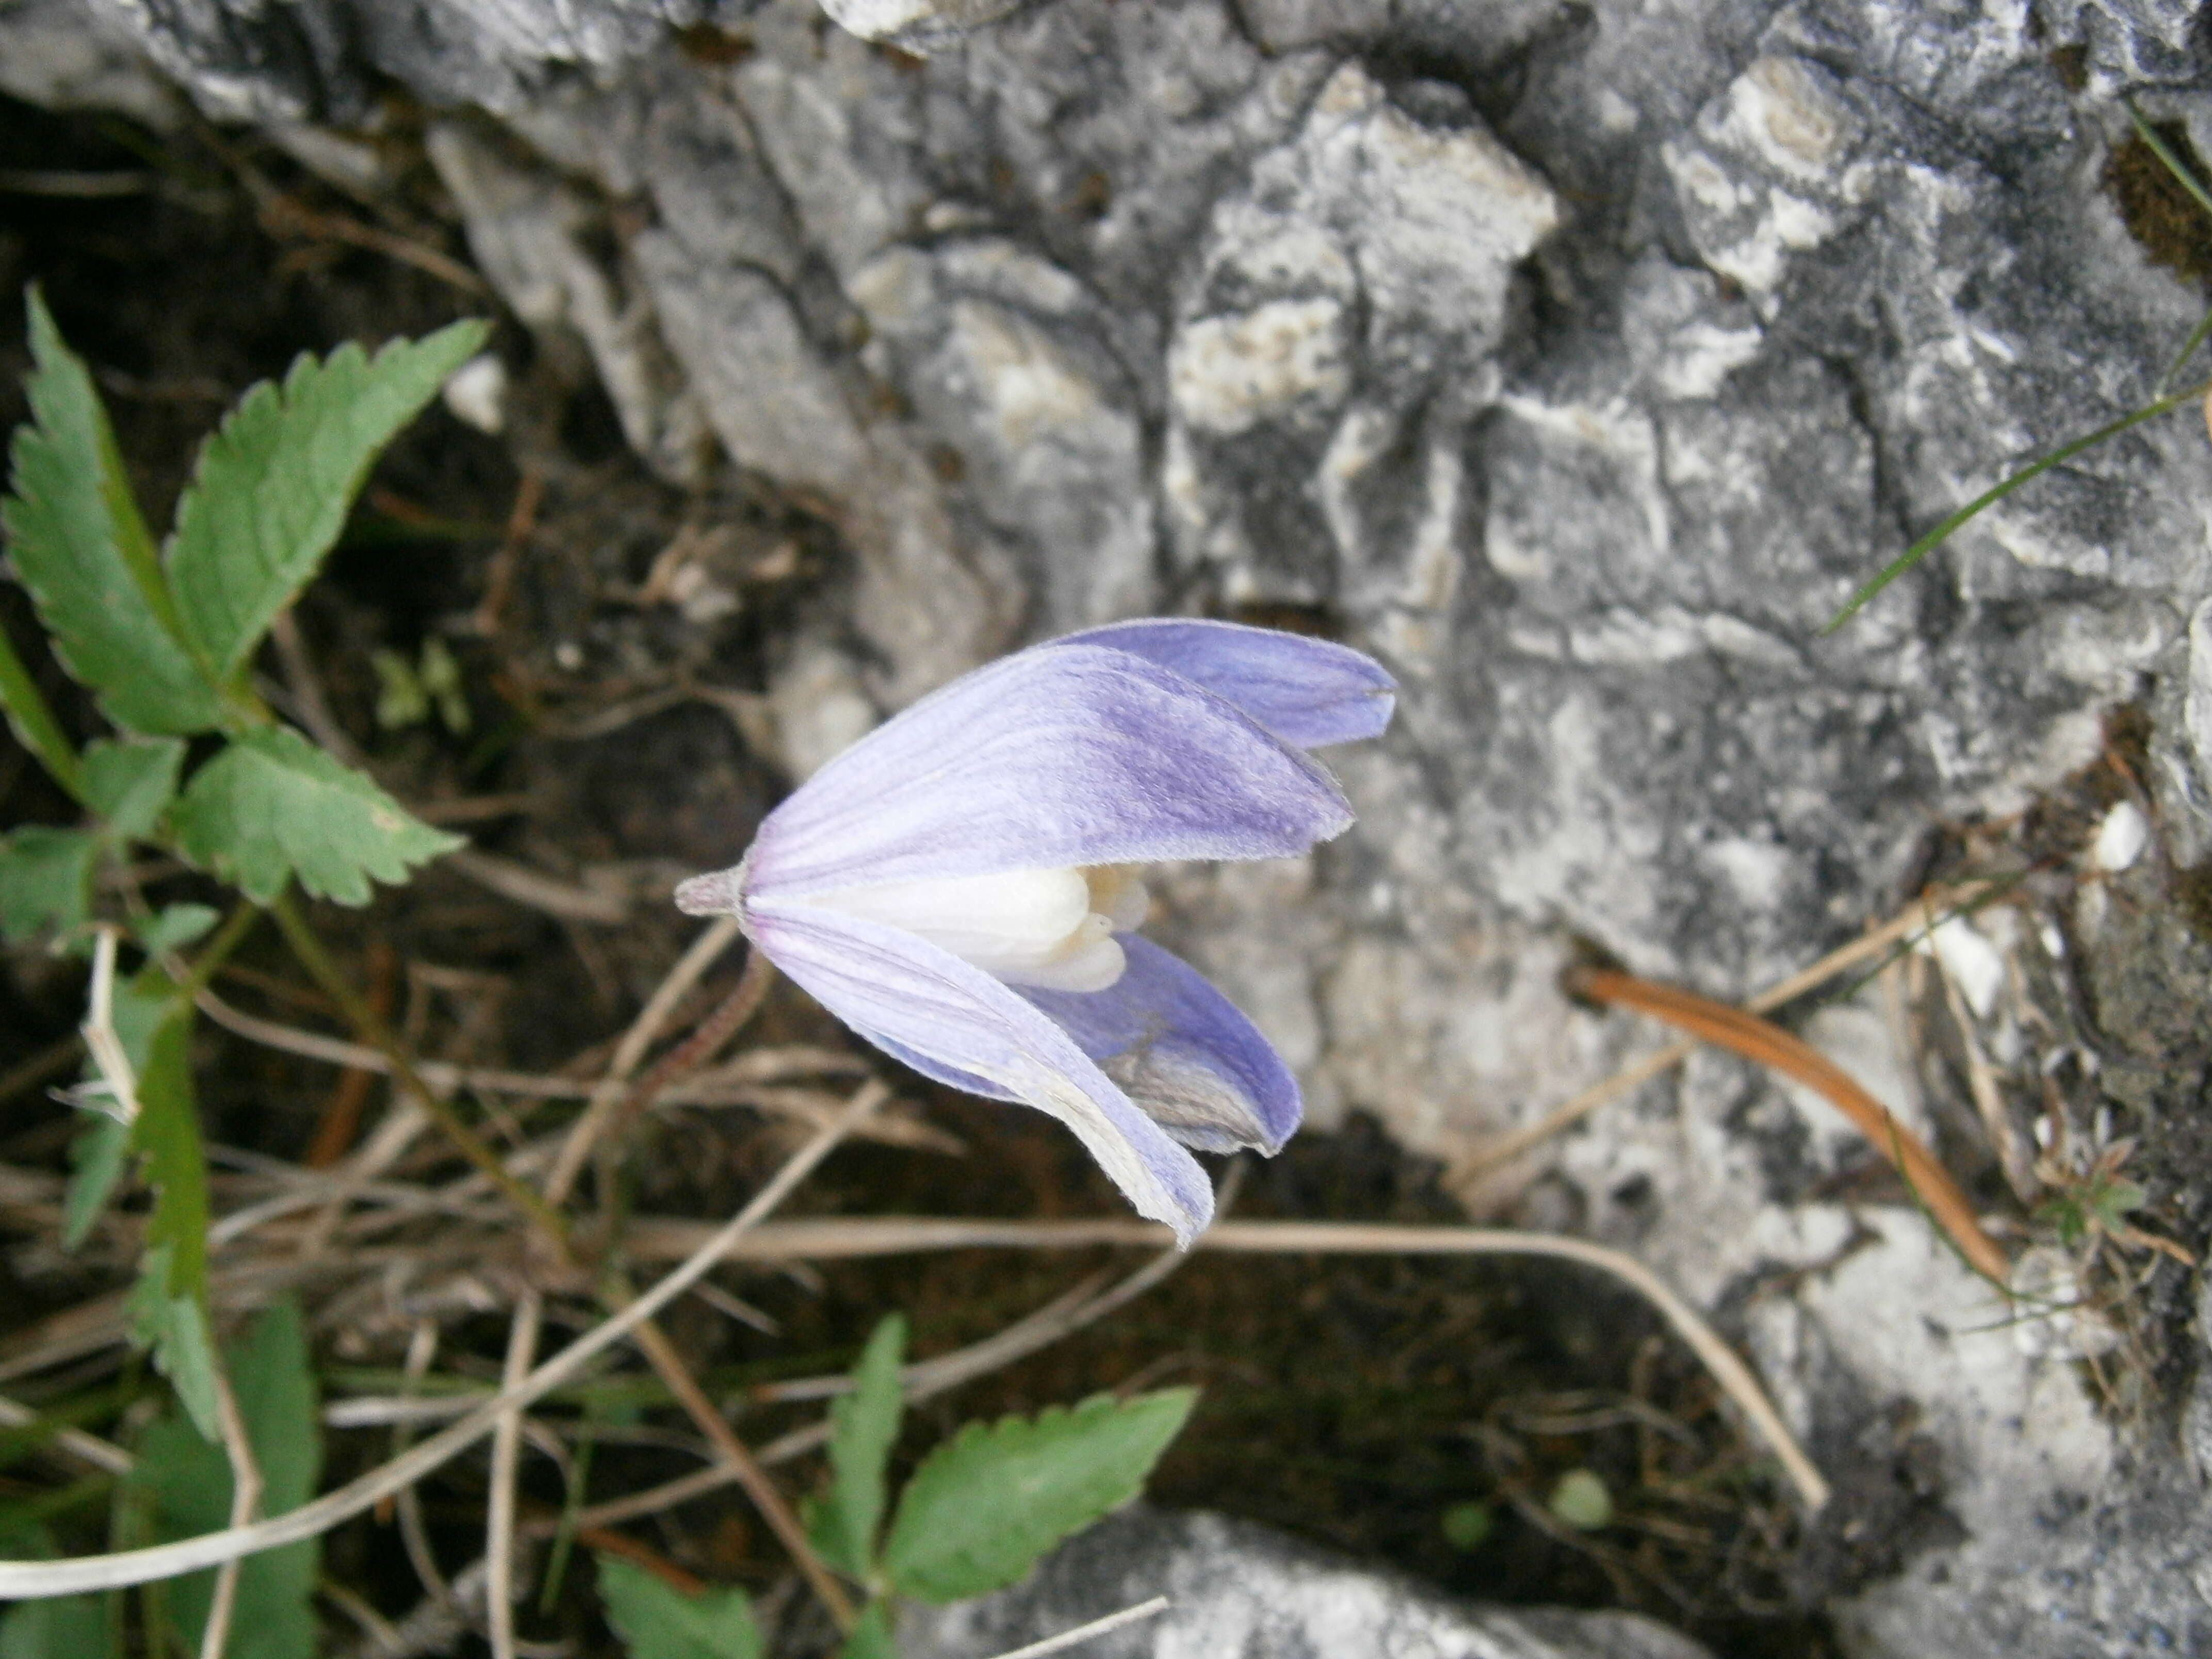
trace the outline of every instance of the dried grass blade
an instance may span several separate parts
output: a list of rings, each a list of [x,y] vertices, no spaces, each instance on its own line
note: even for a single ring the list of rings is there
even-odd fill
[[[2008,1281],[2009,1265],[2002,1249],[1983,1231],[1974,1208],[1927,1147],[1838,1066],[1803,1041],[1755,1014],[1681,990],[1613,970],[1588,969],[1572,976],[1572,988],[1595,1000],[1633,1008],[1814,1089],[1847,1115],[1899,1174],[1978,1272],[2002,1285]]]

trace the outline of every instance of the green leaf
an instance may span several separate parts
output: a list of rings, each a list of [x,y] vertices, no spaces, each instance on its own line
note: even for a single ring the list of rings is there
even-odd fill
[[[153,1350],[156,1365],[167,1376],[201,1432],[212,1441],[219,1434],[208,1297],[207,1233],[210,1214],[208,1179],[188,1061],[193,1007],[175,999],[167,976],[150,968],[135,977],[114,1004],[117,1031],[136,1068],[139,1111],[131,1128],[131,1148],[143,1156],[145,1177],[155,1196],[147,1224],[145,1255],[128,1306],[135,1338]]]
[[[421,650],[420,685],[426,695],[436,702],[441,721],[454,736],[465,736],[471,729],[471,719],[459,665],[443,639],[434,635],[425,641]]]
[[[211,1442],[220,1436],[219,1396],[215,1346],[206,1305],[201,1297],[173,1290],[174,1248],[165,1245],[148,1249],[142,1259],[139,1276],[125,1302],[125,1315],[131,1340],[151,1351],[156,1369],[167,1376],[197,1431]]]
[[[258,903],[273,902],[295,873],[308,893],[349,905],[364,904],[372,895],[371,877],[392,884],[405,881],[411,866],[465,844],[462,839],[417,822],[367,776],[333,758],[289,728],[271,727],[246,732],[194,775],[171,815],[185,855],[234,884]]]
[[[0,839],[0,933],[11,941],[23,940],[50,923],[64,933],[82,926],[89,918],[92,880],[99,850],[98,838],[83,830],[28,824]]]
[[[938,1604],[978,1595],[1016,1582],[1053,1546],[1137,1495],[1153,1465],[1182,1427],[1196,1399],[1195,1390],[1183,1389],[1140,1395],[1122,1402],[1102,1395],[1072,1408],[1050,1408],[1035,1419],[1009,1418],[988,1426],[971,1423],[927,1458],[904,1490],[884,1550],[883,1570],[896,1590]]]
[[[120,839],[148,838],[174,794],[187,745],[179,738],[124,741],[98,740],[88,746],[82,761],[86,800],[106,822],[111,832]]]
[[[270,1518],[298,1507],[312,1497],[319,1475],[321,1457],[315,1382],[297,1304],[288,1299],[271,1305],[226,1353],[226,1363],[240,1416],[264,1484],[260,1513]],[[226,1659],[315,1659],[318,1636],[311,1602],[318,1570],[318,1546],[312,1540],[246,1558],[240,1571]],[[227,1527],[233,1489],[228,1455],[180,1418],[168,1417],[151,1425],[142,1439],[134,1480],[152,1493],[156,1532],[166,1541]],[[211,1600],[215,1574],[206,1571],[172,1581],[167,1597],[170,1614],[189,1651],[197,1651]]]
[[[380,684],[374,717],[380,731],[400,731],[425,720],[430,711],[430,698],[405,657],[398,651],[382,647],[371,652],[371,664]]]
[[[111,1659],[118,1650],[107,1617],[104,1598],[97,1595],[82,1595],[22,1601],[0,1613],[0,1659]],[[52,1559],[56,1553],[51,1534],[40,1525],[0,1533],[0,1559]]]
[[[2090,1207],[2101,1223],[2109,1230],[2117,1231],[2124,1226],[2129,1215],[2144,1206],[2148,1198],[2147,1188],[2136,1182],[2123,1179],[2094,1188],[2090,1196]]]
[[[62,1245],[68,1251],[80,1246],[107,1202],[125,1169],[131,1128],[116,1118],[97,1111],[86,1112],[86,1122],[71,1142],[69,1155],[71,1169],[64,1195]]]
[[[0,1617],[0,1659],[100,1659],[116,1653],[102,1597],[96,1595],[77,1595],[17,1603]]]
[[[133,500],[110,425],[84,364],[64,343],[36,289],[28,295],[32,346],[38,367],[26,386],[35,423],[17,428],[11,448],[13,493],[0,507],[11,558],[68,672],[98,692],[102,711],[118,726],[149,733],[188,733],[212,727],[222,714],[217,692],[191,659],[173,625],[174,613],[150,536]]]
[[[437,392],[446,377],[480,348],[487,325],[471,320],[457,323],[420,342],[392,341],[371,359],[356,343],[344,344],[321,362],[305,354],[295,362],[281,388],[265,381],[250,389],[202,452],[193,480],[180,500],[166,563],[186,638],[217,679],[228,677],[252,652],[270,624],[313,577],[343,527],[348,511],[377,455]]]
[[[210,931],[220,918],[220,913],[209,906],[187,902],[167,906],[151,916],[135,921],[132,925],[140,945],[150,955],[158,955],[185,946]]]
[[[741,1589],[710,1590],[697,1595],[685,1595],[647,1570],[612,1555],[596,1556],[600,1593],[609,1625],[623,1643],[630,1659],[761,1659],[763,1645],[745,1595]]]
[[[872,1571],[877,1536],[885,1502],[885,1468],[897,1433],[902,1405],[899,1375],[906,1329],[904,1319],[895,1313],[879,1322],[853,1373],[854,1391],[836,1401],[831,1408],[833,1434],[829,1450],[833,1475],[830,1490],[810,1514],[810,1538],[817,1553],[833,1568],[864,1581]]]
[[[854,1628],[838,1651],[837,1659],[897,1659],[886,1602],[879,1600],[868,1605],[860,1615]]]
[[[15,738],[25,750],[37,757],[50,774],[73,798],[82,800],[83,793],[80,764],[72,744],[62,731],[42,693],[3,628],[0,626],[0,707]]]

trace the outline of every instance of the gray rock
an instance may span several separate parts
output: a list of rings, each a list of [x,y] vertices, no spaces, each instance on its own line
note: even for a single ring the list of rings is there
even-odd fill
[[[848,31],[864,39],[892,42],[908,50],[921,52],[948,45],[987,23],[995,21],[1018,8],[1025,0],[823,0],[823,9]]]
[[[122,20],[108,15],[90,13],[76,0],[0,0],[0,93],[49,108],[98,110],[125,113],[157,131],[173,126],[183,106],[173,88],[148,61],[143,36]]]
[[[705,415],[676,366],[657,315],[643,299],[635,249],[609,263],[605,249],[603,205],[556,176],[516,163],[457,124],[434,127],[425,140],[434,165],[466,217],[471,250],[489,282],[574,380],[588,367],[609,395],[630,447],[661,475],[684,483],[699,471]]]
[[[1486,1607],[1456,1602],[1255,1526],[1206,1514],[1165,1515],[1139,1505],[1129,1507],[1064,1544],[1013,1589],[942,1609],[909,1604],[901,1609],[897,1640],[904,1659],[976,1659],[1041,1640],[1164,1594],[1174,1604],[1165,1613],[1085,1643],[1085,1659],[1702,1659],[1703,1647],[1647,1620],[1626,1614]]]

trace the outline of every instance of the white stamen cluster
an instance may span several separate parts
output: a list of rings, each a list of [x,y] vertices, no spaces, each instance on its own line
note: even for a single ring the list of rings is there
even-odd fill
[[[1120,980],[1127,963],[1115,934],[1140,926],[1149,908],[1149,895],[1132,868],[1113,866],[1016,870],[979,876],[875,884],[809,893],[805,903],[914,933],[1011,984],[1072,992],[1103,991]]]

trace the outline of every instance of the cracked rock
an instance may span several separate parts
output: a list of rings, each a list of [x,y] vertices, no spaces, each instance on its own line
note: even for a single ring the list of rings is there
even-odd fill
[[[1011,1650],[1165,1594],[1174,1604],[1162,1615],[1091,1640],[1083,1650],[1101,1659],[1275,1659],[1309,1655],[1419,1655],[1438,1659],[1703,1659],[1703,1647],[1649,1620],[1627,1614],[1486,1607],[1459,1603],[1350,1564],[1256,1526],[1204,1514],[1166,1516],[1134,1504],[1061,1546],[1016,1588],[945,1609],[908,1606],[899,1617],[899,1650],[908,1659],[956,1659]]]

